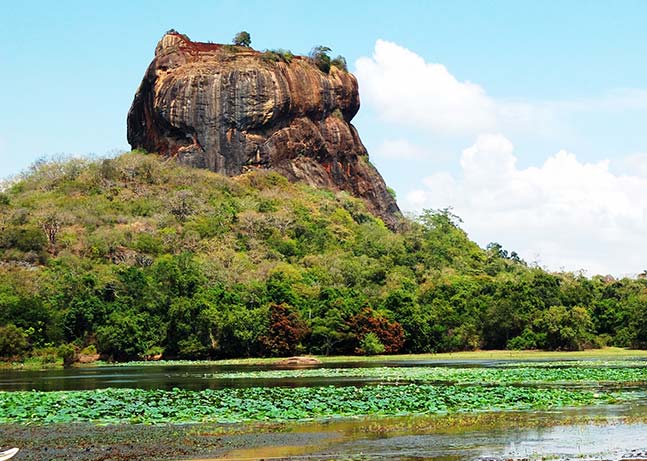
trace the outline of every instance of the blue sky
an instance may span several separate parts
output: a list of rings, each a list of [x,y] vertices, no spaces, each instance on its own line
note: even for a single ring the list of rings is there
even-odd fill
[[[125,120],[133,95],[154,52],[155,44],[167,29],[174,28],[199,41],[228,42],[237,31],[249,30],[254,48],[287,48],[302,54],[320,43],[345,56],[359,80],[362,108],[354,121],[377,166],[389,184],[397,191],[401,207],[408,211],[453,206],[471,237],[483,245],[494,240],[549,269],[583,269],[590,273],[632,274],[646,269],[647,250],[636,250],[647,230],[647,36],[647,1],[413,1],[401,2],[216,1],[6,2],[0,6],[0,82],[5,110],[0,112],[0,178],[16,174],[40,157],[61,154],[105,154],[128,148],[125,137]]]

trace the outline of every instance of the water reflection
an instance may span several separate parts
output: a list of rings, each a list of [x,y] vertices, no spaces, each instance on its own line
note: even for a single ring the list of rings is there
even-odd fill
[[[231,379],[217,376],[222,373],[267,371],[278,369],[273,365],[221,365],[217,364],[183,365],[160,364],[140,366],[103,366],[65,369],[41,370],[0,370],[0,391],[35,390],[51,391],[58,390],[88,390],[112,387],[121,388],[164,389],[182,388],[192,390],[249,387],[283,386],[287,387],[337,385],[341,386],[374,384],[382,382],[381,376],[367,377],[344,376],[280,378],[256,377]],[[515,362],[508,360],[453,360],[443,361],[421,360],[382,360],[370,362],[347,362],[325,363],[312,368],[430,367],[474,368],[507,367],[514,366]],[[572,387],[591,387],[590,384],[573,383]],[[550,361],[534,360],[537,365]],[[553,385],[563,387],[563,383]]]
[[[449,416],[417,416],[402,418],[365,419],[295,425],[287,430],[293,436],[285,440],[293,442],[295,433],[314,432],[325,434],[335,433],[334,437],[323,438],[316,443],[298,447],[289,444],[252,447],[230,451],[216,460],[251,459],[269,458],[302,460],[306,459],[417,460],[452,461],[462,460],[493,461],[533,459],[619,460],[624,459],[647,459],[647,425],[644,421],[647,411],[644,405],[608,406],[538,412],[507,412]]]

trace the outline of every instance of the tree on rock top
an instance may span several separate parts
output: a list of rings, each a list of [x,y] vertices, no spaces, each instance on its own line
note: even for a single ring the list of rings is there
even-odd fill
[[[331,63],[331,59],[329,54],[331,50],[329,47],[323,46],[316,46],[309,52],[309,57],[314,64],[323,72],[327,74],[330,70]]]
[[[232,41],[233,45],[239,46],[250,47],[251,43],[251,38],[250,34],[246,31],[241,31],[235,35]]]

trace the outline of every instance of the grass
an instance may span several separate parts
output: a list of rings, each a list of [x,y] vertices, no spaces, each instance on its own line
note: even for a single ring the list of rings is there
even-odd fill
[[[445,353],[411,354],[364,356],[313,356],[325,364],[346,363],[367,364],[386,361],[410,362],[425,361],[434,362],[457,361],[531,361],[535,360],[548,361],[607,360],[624,360],[647,359],[647,350],[628,349],[613,347],[598,348],[581,351],[542,351],[490,350],[468,351]],[[250,358],[215,360],[178,360],[136,361],[116,363],[101,361],[84,364],[74,364],[77,367],[118,366],[180,366],[257,365],[261,366],[274,364],[283,359],[274,357],[270,358]],[[58,368],[64,366],[61,358],[54,363],[43,361],[36,357],[14,362],[0,362],[0,369],[19,369],[32,370]]]
[[[57,358],[54,362],[50,359],[43,359],[39,357],[30,357],[20,361],[0,361],[0,370],[6,369],[15,370],[31,370],[54,369],[63,367],[63,358]]]
[[[507,361],[558,360],[620,360],[647,359],[647,350],[637,350],[613,347],[580,351],[536,351],[486,350],[443,353],[386,355],[364,356],[312,356],[324,363],[372,363],[386,361],[423,361],[438,362],[462,360],[469,361],[481,361],[496,360]],[[205,360],[192,361],[188,360],[137,361],[112,364],[122,366],[191,365],[271,365],[283,359],[280,358],[241,358],[243,359]],[[111,365],[105,362],[97,362],[83,366]]]

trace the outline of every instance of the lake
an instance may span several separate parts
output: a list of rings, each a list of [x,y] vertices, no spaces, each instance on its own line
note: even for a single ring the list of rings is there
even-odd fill
[[[537,361],[482,360],[384,360],[367,363],[349,362],[327,363],[318,367],[303,369],[278,369],[271,365],[176,365],[104,366],[40,371],[6,370],[0,372],[0,395],[41,395],[25,391],[88,391],[111,388],[120,389],[166,390],[171,395],[179,389],[199,393],[209,390],[227,392],[239,388],[242,396],[253,395],[269,388],[284,389],[262,404],[273,405],[272,398],[282,399],[301,388],[318,389],[334,386],[340,389],[384,389],[384,395],[375,408],[384,414],[375,417],[370,409],[353,411],[337,402],[339,416],[289,421],[248,412],[241,417],[253,420],[221,424],[217,419],[179,423],[169,422],[151,425],[112,423],[107,437],[105,427],[86,422],[44,423],[38,419],[28,425],[9,422],[0,425],[0,444],[22,446],[21,459],[367,459],[431,460],[544,459],[647,459],[647,365],[641,360]],[[401,393],[413,386],[433,390],[456,389],[443,397],[434,412],[397,415],[389,405],[390,393]],[[518,392],[528,392],[528,401],[512,412],[515,403],[505,399],[491,402],[501,408],[492,408],[486,403],[459,396],[466,390]],[[591,400],[574,400],[575,406],[560,404],[561,394],[545,408],[533,408],[534,391],[551,390],[562,392],[591,394]]]

